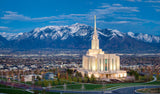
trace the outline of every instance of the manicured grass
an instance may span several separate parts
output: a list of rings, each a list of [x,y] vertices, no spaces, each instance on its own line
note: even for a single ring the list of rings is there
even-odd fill
[[[84,84],[84,90],[96,90],[109,89],[115,87],[122,87],[131,86],[140,85],[143,83],[119,83],[117,84],[108,84],[104,85],[98,84]],[[72,85],[66,85],[66,89],[69,90],[82,90],[82,84],[76,84]],[[64,86],[59,86],[55,88],[61,89],[64,89]]]
[[[90,90],[95,89],[93,90],[97,89],[101,89],[103,85],[97,84],[86,84],[84,85],[86,90]]]
[[[122,83],[108,84],[104,85],[104,86],[100,84],[84,84],[84,90],[102,90],[103,89],[108,90],[112,90],[118,88],[127,87],[132,86],[147,85],[160,85],[160,81],[154,81],[156,82],[148,83]],[[75,84],[73,85],[66,85],[66,90],[82,90],[82,84]],[[64,86],[58,86],[55,88],[60,89],[64,89]]]
[[[113,89],[125,87],[132,86],[142,85],[142,83],[118,83],[114,84],[108,84],[105,86],[105,90],[113,90]]]
[[[0,88],[12,88],[9,86],[7,86],[0,84]]]
[[[160,81],[154,81],[156,82],[146,83],[148,85],[160,85]]]
[[[0,84],[0,93],[14,94],[32,94],[32,93],[25,91],[24,91],[21,89],[12,88],[9,86],[7,86]]]
[[[102,87],[102,85],[98,84],[84,84],[84,90],[92,90],[101,89]],[[66,85],[66,89],[69,90],[82,90],[82,84],[75,84],[71,85]],[[64,89],[64,86],[57,86],[56,88],[60,89]]]
[[[2,88],[4,89],[0,88],[0,93],[15,94],[32,94],[32,93],[25,91],[16,89],[6,88]]]
[[[35,94],[61,94],[58,92],[51,92],[39,91],[35,91],[34,90]],[[62,93],[65,94],[78,94],[76,93]]]

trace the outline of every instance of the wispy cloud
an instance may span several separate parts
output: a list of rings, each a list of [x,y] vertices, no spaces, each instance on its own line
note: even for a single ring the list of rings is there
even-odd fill
[[[53,19],[57,19],[57,17],[55,16],[52,16],[48,17],[43,17],[35,18],[31,18],[31,21],[44,21]]]
[[[117,19],[126,20],[133,21],[144,22],[148,21],[148,20],[135,17],[117,17]]]
[[[141,2],[154,3],[160,3],[160,0],[127,0],[125,1],[134,2]]]
[[[122,17],[122,13],[124,15],[129,15],[127,16],[132,15],[133,15],[138,12],[139,12],[141,11],[137,8],[139,7],[132,7],[124,6],[120,4],[112,4],[112,5],[105,3],[103,3],[102,6],[101,6],[98,8],[93,10],[88,14],[93,15],[97,15],[98,19],[105,19],[112,18],[112,20],[117,18],[118,16],[119,18],[119,13]]]
[[[160,0],[147,0],[143,2],[155,3],[160,3]]]
[[[25,21],[42,21],[49,20],[57,17],[54,16],[46,17],[35,18],[32,18],[27,16],[21,15],[23,14],[18,14],[17,12],[9,11],[5,11],[5,13],[3,17],[1,17],[1,19],[8,20],[12,20]]]
[[[8,29],[8,27],[2,26],[0,26],[0,29]]]
[[[23,20],[21,21],[31,20],[31,18],[17,13],[18,12],[6,11],[5,12],[5,13],[3,17],[1,17],[1,19],[10,20]]]
[[[160,9],[154,9],[158,12],[160,12]]]
[[[114,4],[110,5],[106,3],[102,3],[104,4],[100,7],[102,8],[98,10],[105,10],[109,11],[113,13],[114,12],[139,12],[138,7],[130,7],[124,6],[120,4]]]
[[[135,0],[127,0],[125,1],[135,2]]]
[[[87,14],[76,14],[62,15],[56,16],[42,17],[33,18],[26,16],[23,15],[18,13],[19,12],[5,11],[5,13],[3,17],[1,17],[1,19],[6,20],[10,20],[25,21],[45,21],[59,19],[79,19],[79,17],[83,18],[81,17],[86,17]]]
[[[117,19],[125,20],[133,23],[151,23],[160,24],[160,22],[158,21],[151,20],[145,19],[134,17],[117,17]]]
[[[103,2],[102,6],[99,7],[99,8],[91,10],[89,13],[85,14],[74,14],[62,15],[54,16],[44,17],[34,18],[23,15],[18,13],[19,12],[5,11],[5,13],[3,17],[1,17],[1,19],[6,20],[11,20],[26,21],[45,21],[50,20],[65,19],[79,20],[86,19],[90,18],[90,15],[95,15],[95,14],[99,17],[103,17],[103,15],[108,14],[124,13],[140,12],[139,11],[137,7],[129,7],[123,6],[120,4],[113,4],[111,5],[104,3]]]
[[[155,5],[157,6],[152,6],[155,10],[156,12],[160,12],[160,6]]]
[[[49,23],[68,23],[65,21],[49,21]]]
[[[141,2],[143,0],[127,0],[125,1],[136,2]]]
[[[0,30],[1,32],[4,31],[9,31],[10,30],[9,27],[4,26],[0,26]]]
[[[8,27],[2,26],[0,26],[0,29],[8,29]]]
[[[112,6],[122,7],[121,6],[123,5],[119,4],[112,4]]]
[[[130,23],[130,21],[96,21],[100,23],[111,24],[123,24]]]
[[[134,22],[140,23],[145,22],[143,23],[153,22],[157,23],[158,22],[154,21],[138,18],[136,17],[136,13],[139,13],[140,11],[138,7],[130,7],[126,5],[118,4],[119,3],[112,4],[102,3],[102,5],[95,9],[93,9],[89,12],[85,14],[75,14],[59,15],[55,16],[41,17],[34,18],[30,17],[20,14],[17,12],[9,11],[5,11],[5,14],[0,19],[6,20],[10,20],[27,21],[39,22],[48,21],[50,23],[68,23],[64,20],[71,20],[75,22],[88,22],[88,24],[90,20],[93,20],[93,15],[97,15],[97,19],[102,20],[103,20],[103,22],[110,24],[122,24]],[[139,2],[143,0],[128,0],[131,1],[137,1]],[[160,10],[158,9],[155,11],[159,12]],[[110,21],[110,19],[107,18],[111,18],[112,21]]]

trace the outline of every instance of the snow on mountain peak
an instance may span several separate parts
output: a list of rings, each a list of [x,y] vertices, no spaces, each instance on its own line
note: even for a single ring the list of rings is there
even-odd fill
[[[160,41],[160,37],[152,35],[140,33],[134,34],[133,32],[129,32],[126,34],[132,38],[134,38],[138,40],[142,40],[142,41],[151,43],[154,42],[159,43]]]
[[[32,31],[27,34],[24,34],[24,37],[28,38],[33,36],[34,38],[41,39],[50,38],[54,40],[58,38],[62,39],[60,40],[64,40],[66,39],[70,36],[84,36],[88,34],[88,27],[90,26],[83,24],[77,23],[69,26],[68,25],[62,26],[47,26],[39,28],[36,28]]]
[[[86,24],[76,23],[72,25],[70,26],[88,26]]]
[[[90,26],[84,24],[76,23],[72,25],[58,26],[47,26],[39,28],[35,28],[35,29],[29,32],[23,33],[12,33],[0,32],[0,34],[8,40],[12,40],[19,39],[19,40],[29,38],[33,38],[42,40],[47,39],[57,40],[55,39],[65,40],[70,37],[81,36],[79,37],[91,36],[93,32],[94,28]],[[147,34],[137,33],[136,34],[132,32],[123,33],[115,29],[114,30],[110,29],[101,29],[97,28],[97,31],[99,35],[104,35],[102,36],[109,37],[110,39],[110,40],[118,36],[119,37],[124,37],[128,36],[137,40],[140,40],[146,42],[153,43],[151,42],[158,43],[160,42],[160,37],[158,36],[151,35]]]
[[[0,32],[0,35],[7,39],[7,40],[11,40],[15,39],[23,34],[24,33],[12,33]]]
[[[132,32],[127,32],[128,35],[134,38],[134,33]]]
[[[149,42],[152,42],[152,37],[147,34],[144,34],[140,33],[137,37],[137,39],[142,40]]]
[[[115,29],[110,32],[114,33],[111,35],[116,36],[117,35],[121,37],[125,37],[122,35],[124,34],[119,31]]]

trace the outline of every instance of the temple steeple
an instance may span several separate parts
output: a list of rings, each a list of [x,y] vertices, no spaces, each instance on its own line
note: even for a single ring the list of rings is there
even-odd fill
[[[94,35],[97,35],[96,26],[96,14],[94,17]]]
[[[94,16],[94,33],[92,37],[92,46],[91,44],[92,49],[99,49],[99,41],[96,28],[96,16]]]

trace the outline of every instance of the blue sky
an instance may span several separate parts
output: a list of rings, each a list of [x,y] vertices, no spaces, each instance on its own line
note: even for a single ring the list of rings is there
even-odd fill
[[[97,27],[104,29],[102,28],[116,29],[122,32],[123,32],[146,33],[156,35],[160,35],[160,0],[0,0],[0,32],[7,32],[12,33],[27,32],[37,27],[42,27],[50,25],[69,25],[77,23],[81,23],[93,26],[93,16],[97,14]]]

